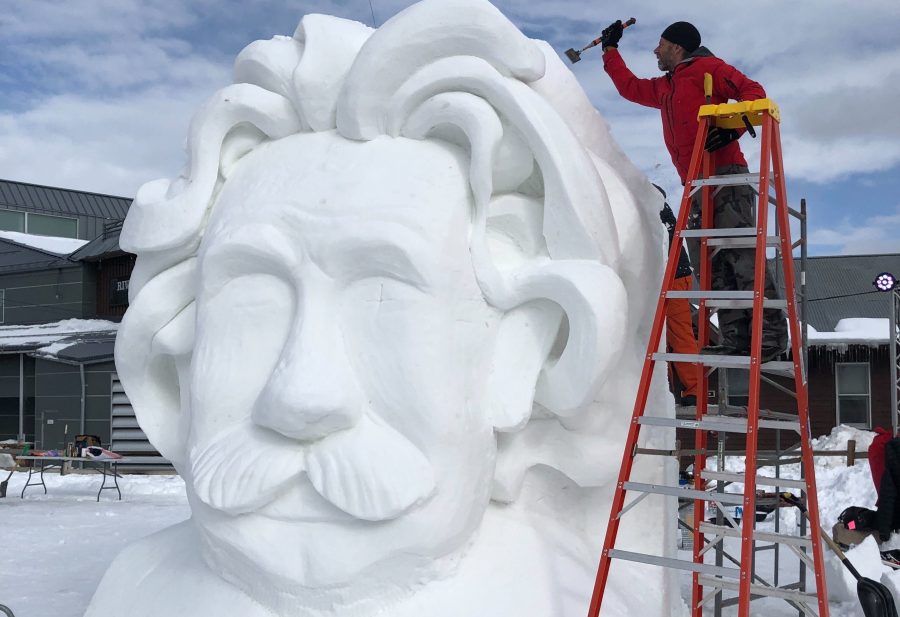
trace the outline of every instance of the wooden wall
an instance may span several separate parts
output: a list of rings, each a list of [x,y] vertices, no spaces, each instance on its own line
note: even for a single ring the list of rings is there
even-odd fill
[[[98,279],[97,286],[97,318],[120,321],[127,308],[127,304],[117,303],[114,299],[113,286],[116,281],[129,279],[134,266],[135,256],[129,254],[101,260],[97,264]]]

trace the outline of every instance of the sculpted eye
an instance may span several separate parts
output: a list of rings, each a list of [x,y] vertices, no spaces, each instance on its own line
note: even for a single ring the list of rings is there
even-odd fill
[[[425,285],[415,281],[398,279],[391,276],[379,275],[374,275],[358,279],[348,285],[347,292],[351,294],[354,299],[365,302],[375,302],[382,303],[407,299],[412,300],[421,296],[426,290]]]

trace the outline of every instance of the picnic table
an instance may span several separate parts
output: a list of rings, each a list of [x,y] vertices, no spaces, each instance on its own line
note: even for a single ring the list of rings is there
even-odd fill
[[[103,475],[103,480],[97,495],[98,503],[103,490],[117,490],[118,500],[121,500],[121,493],[118,483],[117,464],[122,459],[104,459],[84,457],[19,455],[15,457],[17,461],[33,461],[29,469],[27,481],[20,494],[20,498],[24,498],[25,491],[30,486],[43,486],[45,495],[47,490],[43,475],[46,468],[59,467],[62,471],[62,466],[67,462],[78,462],[90,465]],[[38,481],[32,481],[36,465],[39,469]],[[107,486],[107,478],[112,478],[112,485]]]

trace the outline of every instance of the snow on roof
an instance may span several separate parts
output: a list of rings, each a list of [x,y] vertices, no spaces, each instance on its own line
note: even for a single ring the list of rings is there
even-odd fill
[[[870,344],[875,345],[888,343],[890,339],[890,331],[889,318],[846,318],[841,320],[836,324],[834,332],[819,332],[812,325],[808,325],[808,341],[810,345]]]
[[[89,242],[86,240],[30,234],[12,231],[0,231],[0,238],[6,239],[27,246],[62,256],[68,255],[77,250]]]
[[[118,323],[105,320],[70,319],[46,324],[28,325],[0,326],[0,351],[12,351],[29,352],[42,357],[55,358],[65,349],[85,342],[100,339],[106,340],[114,337],[119,325]]]

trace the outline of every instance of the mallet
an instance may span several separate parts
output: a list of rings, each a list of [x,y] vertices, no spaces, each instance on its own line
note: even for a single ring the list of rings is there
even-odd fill
[[[595,46],[599,45],[602,41],[602,36],[601,36],[591,42],[580,50],[575,50],[571,48],[566,50],[565,54],[573,64],[577,62],[581,59],[581,53]],[[623,29],[635,24],[637,20],[633,17],[622,23]]]

